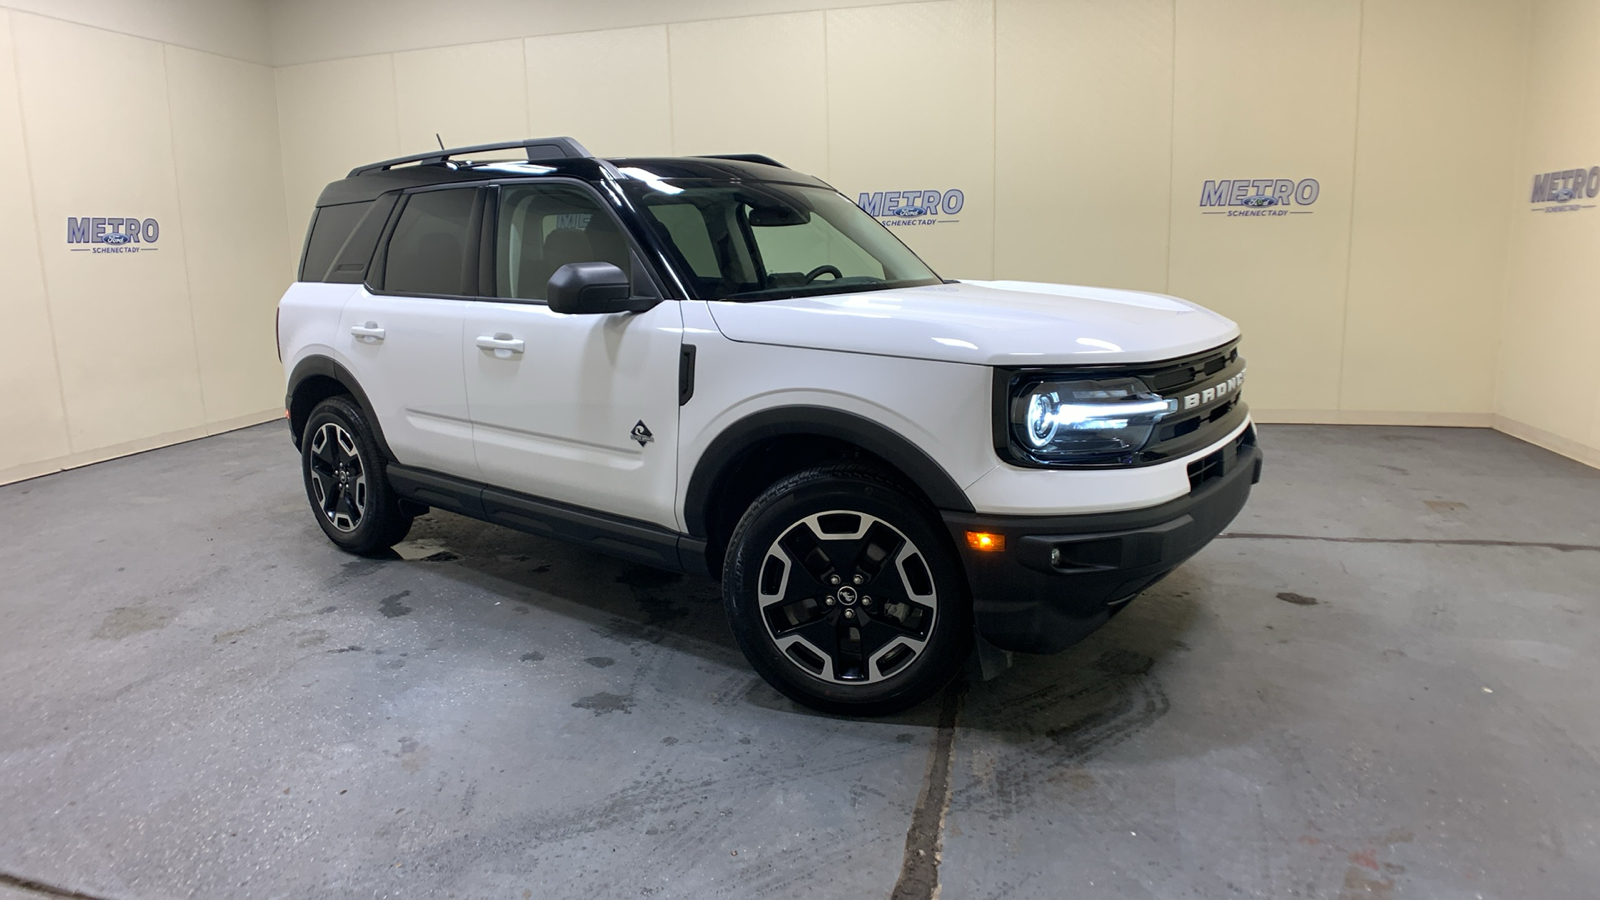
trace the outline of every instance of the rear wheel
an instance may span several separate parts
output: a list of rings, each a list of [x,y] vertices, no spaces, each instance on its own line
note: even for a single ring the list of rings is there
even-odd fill
[[[970,602],[952,546],[930,510],[873,469],[851,464],[813,468],[786,478],[769,488],[750,506],[734,532],[724,565],[724,601],[738,642],[754,668],[777,689],[798,702],[824,711],[860,715],[884,715],[913,706],[942,688],[957,673],[971,646]]]
[[[332,542],[351,553],[368,554],[387,549],[404,538],[412,524],[412,517],[404,513],[384,474],[381,455],[362,409],[348,397],[338,396],[321,401],[310,414],[301,442],[303,476],[309,501],[319,524]]]

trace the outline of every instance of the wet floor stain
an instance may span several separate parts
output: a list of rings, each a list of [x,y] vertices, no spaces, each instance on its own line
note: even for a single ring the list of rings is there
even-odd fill
[[[613,712],[631,713],[631,709],[635,701],[631,696],[620,695],[607,692],[601,692],[578,699],[570,705],[575,708],[592,710],[596,716]]]
[[[91,636],[99,639],[118,640],[143,632],[157,630],[166,626],[174,618],[174,612],[168,608],[138,605],[114,608],[104,617]]]
[[[583,661],[596,668],[605,668],[614,665],[615,661],[613,658],[601,656],[587,658]]]
[[[408,597],[411,592],[407,590],[389,596],[383,599],[380,604],[380,612],[386,617],[393,618],[406,615],[413,611],[413,608],[402,603],[403,598]]]
[[[542,652],[534,651],[530,651],[520,656],[520,661],[527,662],[536,662],[544,660],[545,656]]]

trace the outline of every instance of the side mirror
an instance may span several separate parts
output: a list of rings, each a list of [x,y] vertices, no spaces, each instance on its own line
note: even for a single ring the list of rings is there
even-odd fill
[[[604,314],[622,312],[640,312],[650,309],[659,302],[656,298],[634,297],[629,277],[615,264],[600,262],[567,263],[557,269],[549,280],[546,297],[549,308],[561,314]]]

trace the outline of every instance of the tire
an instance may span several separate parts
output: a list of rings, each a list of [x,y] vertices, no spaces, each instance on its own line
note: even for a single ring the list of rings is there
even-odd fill
[[[755,670],[777,690],[799,703],[829,713],[866,716],[885,715],[912,707],[942,689],[960,670],[972,647],[970,598],[955,549],[933,512],[873,468],[852,463],[812,468],[784,478],[763,492],[746,511],[734,531],[724,562],[723,593],[726,612],[741,649]]]
[[[367,555],[386,550],[406,537],[414,519],[401,510],[400,502],[385,477],[383,459],[363,411],[349,396],[336,396],[324,400],[311,411],[301,442],[302,473],[308,499],[318,524],[333,543],[352,554]]]

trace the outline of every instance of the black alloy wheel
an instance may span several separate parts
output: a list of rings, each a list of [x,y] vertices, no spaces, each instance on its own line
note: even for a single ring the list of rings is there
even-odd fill
[[[324,533],[339,547],[356,554],[368,554],[387,549],[404,538],[412,524],[412,517],[404,512],[382,471],[382,457],[362,409],[348,396],[334,396],[323,401],[312,410],[301,440],[302,470],[309,502]]]
[[[725,563],[724,598],[739,643],[754,667],[776,688],[798,702],[826,711],[860,715],[881,715],[910,707],[942,688],[958,670],[971,645],[970,603],[952,545],[931,512],[893,482],[872,469],[853,464],[816,468],[784,479],[764,492],[749,508],[735,532]]]

